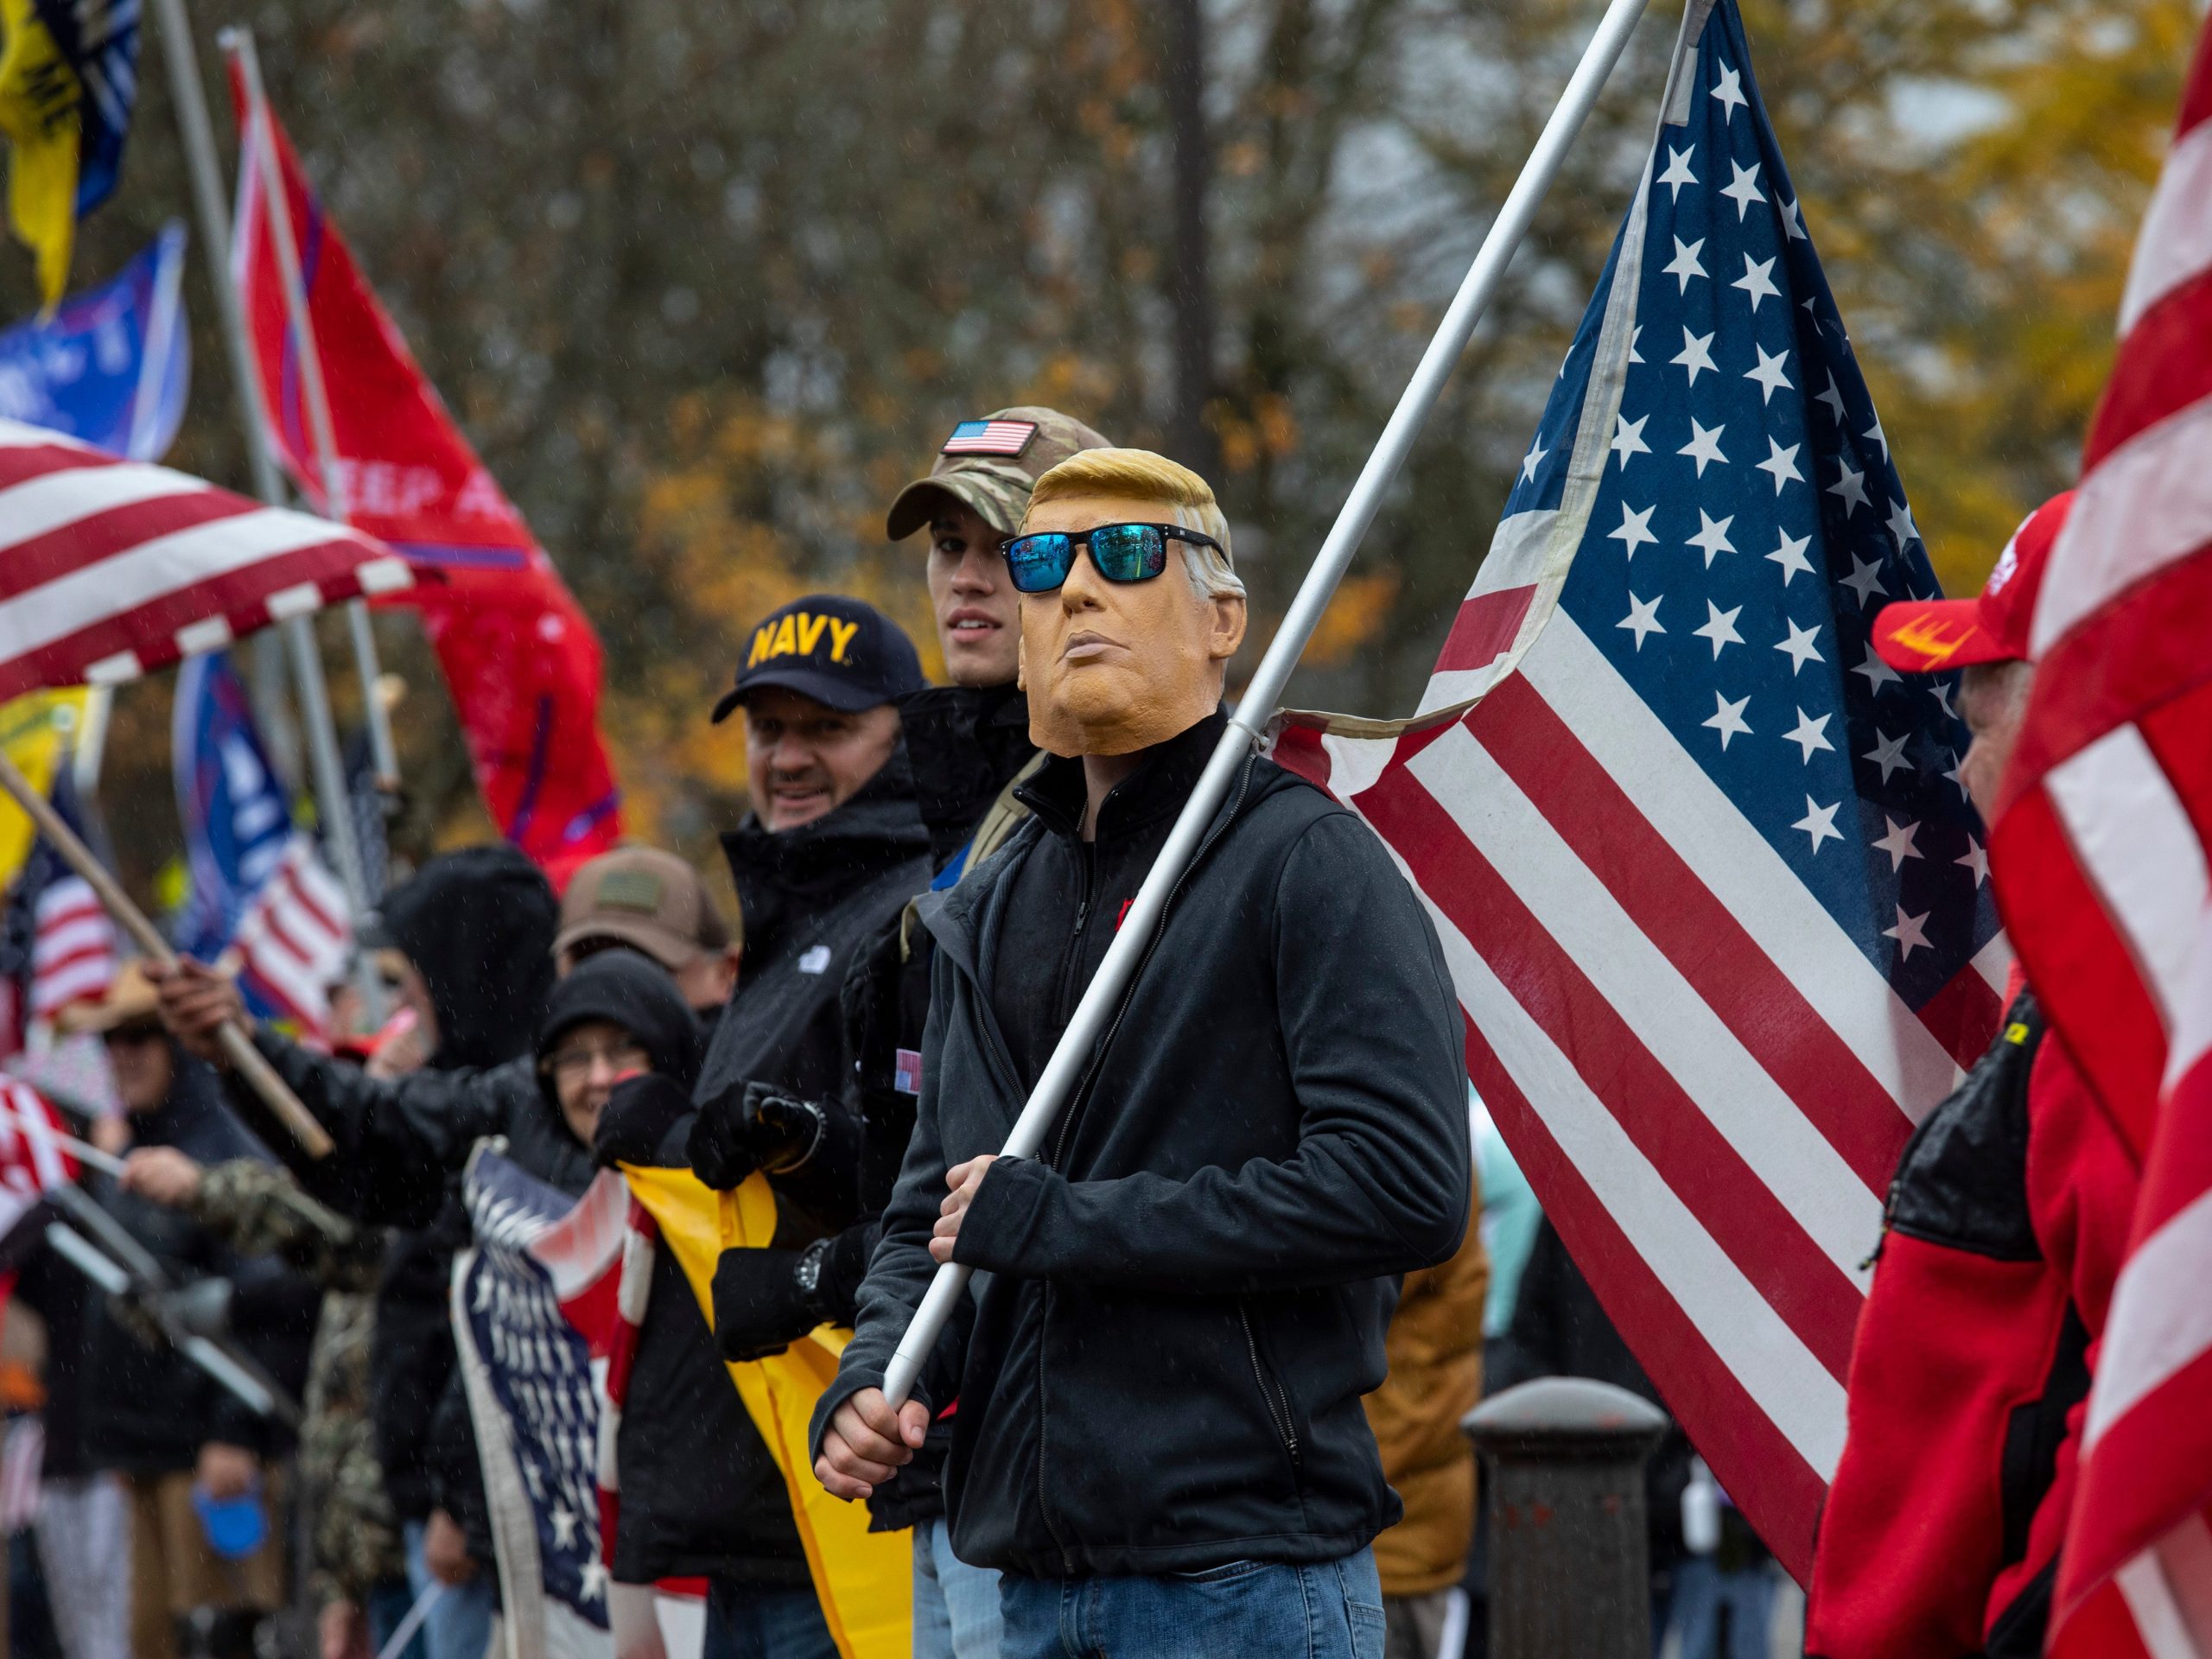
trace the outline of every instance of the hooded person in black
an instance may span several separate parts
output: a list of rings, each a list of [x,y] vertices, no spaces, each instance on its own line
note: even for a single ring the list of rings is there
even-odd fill
[[[480,1133],[501,1133],[518,1103],[538,1099],[530,1052],[552,982],[557,904],[542,873],[517,849],[498,843],[440,855],[385,899],[384,940],[405,960],[404,994],[432,1039],[426,1065],[408,1078],[382,1081],[257,1026],[254,1043],[331,1135],[337,1149],[326,1159],[309,1158],[250,1090],[232,1081],[232,1103],[290,1166],[310,1193],[359,1221],[397,1227],[378,1294],[372,1362],[377,1449],[394,1509],[410,1533],[411,1569],[423,1564],[425,1546],[451,1540],[444,1557],[456,1577],[466,1576],[450,1516],[441,1517],[429,1431],[455,1362],[448,1309],[452,1255],[467,1233],[440,1223],[448,1174]],[[207,969],[191,963],[160,978],[164,1018],[189,1045],[213,1056],[213,1027],[244,1014],[232,987]],[[431,1659],[479,1659],[490,1609],[486,1587],[447,1597],[425,1628]]]

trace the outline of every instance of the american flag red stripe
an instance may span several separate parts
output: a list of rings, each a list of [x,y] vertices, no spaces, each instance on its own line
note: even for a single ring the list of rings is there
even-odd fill
[[[125,680],[277,620],[356,595],[395,591],[413,580],[405,563],[373,539],[308,515],[256,504],[171,469],[118,459],[23,423],[0,419],[0,699],[42,686]]]
[[[2061,1656],[2212,1656],[2212,37],[2201,37],[2172,147],[2139,239],[2121,315],[2118,358],[2085,449],[2083,480],[2038,597],[2031,640],[2037,679],[1992,836],[1993,873],[2008,925],[2051,1020],[2145,1161],[2141,1197],[2100,1349],[2082,1439],[2082,1469],[2059,1575],[2050,1652]]]

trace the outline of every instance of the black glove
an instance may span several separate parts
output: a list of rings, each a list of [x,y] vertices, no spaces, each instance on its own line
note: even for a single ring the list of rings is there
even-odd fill
[[[727,1089],[701,1106],[686,1143],[686,1157],[693,1172],[702,1183],[721,1192],[734,1189],[760,1167],[760,1160],[752,1145],[745,1099],[747,1085],[741,1084]]]
[[[686,1152],[694,1172],[704,1184],[719,1190],[731,1190],[758,1169],[779,1175],[798,1170],[808,1161],[823,1138],[828,1116],[823,1108],[765,1082],[747,1081],[728,1089],[702,1108],[691,1132]]]
[[[743,1104],[748,1125],[748,1137],[763,1170],[772,1174],[789,1173],[804,1165],[822,1143],[827,1119],[824,1109],[816,1103],[796,1097],[773,1086],[756,1082],[747,1084]]]
[[[621,1163],[650,1167],[662,1161],[660,1146],[673,1128],[693,1109],[689,1092],[671,1077],[648,1072],[615,1084],[601,1114],[592,1145],[593,1161],[602,1167],[612,1168]]]
[[[720,1353],[728,1361],[756,1360],[779,1352],[827,1319],[819,1286],[823,1262],[833,1241],[820,1239],[803,1251],[769,1248],[739,1248],[724,1250],[718,1260],[712,1286],[715,1336]]]

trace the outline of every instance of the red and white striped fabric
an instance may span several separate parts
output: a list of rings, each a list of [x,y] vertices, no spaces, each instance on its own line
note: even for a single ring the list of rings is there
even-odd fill
[[[658,1236],[657,1222],[632,1198],[620,1173],[601,1171],[567,1217],[528,1248],[551,1274],[563,1314],[584,1337],[592,1356],[598,1407],[595,1447],[602,1554],[609,1561],[613,1556],[620,1509],[620,1474],[616,1448],[642,1321],[649,1300]],[[704,1639],[704,1580],[671,1580],[650,1586],[609,1582],[607,1603],[614,1659],[698,1659]]]
[[[343,887],[316,856],[310,839],[297,834],[241,918],[229,952],[238,970],[269,1002],[315,1035],[327,1035],[329,1008],[328,988],[342,975],[352,937],[349,912]]]
[[[47,1192],[76,1179],[78,1165],[60,1146],[56,1138],[65,1131],[53,1108],[30,1086],[16,1079],[0,1075],[0,1237],[3,1237]]]
[[[124,681],[268,625],[351,597],[395,591],[413,581],[407,563],[370,537],[305,514],[255,503],[167,467],[122,460],[45,429],[0,418],[0,700],[45,686]]]
[[[35,902],[30,981],[30,1014],[33,1021],[50,1021],[75,1002],[98,1000],[107,993],[119,967],[115,927],[88,882],[73,874],[65,874],[48,883]]]
[[[2139,1208],[2096,1363],[2083,1438],[2083,1463],[2058,1585],[2050,1652],[2063,1656],[2212,1656],[2212,912],[2208,912],[2208,845],[2212,845],[2212,35],[2200,39],[2174,143],[2139,238],[2122,308],[2120,353],[2084,452],[2083,479],[2037,601],[2031,641],[2037,679],[1991,837],[1991,865],[2005,922],[2045,1009],[2145,1163]]]

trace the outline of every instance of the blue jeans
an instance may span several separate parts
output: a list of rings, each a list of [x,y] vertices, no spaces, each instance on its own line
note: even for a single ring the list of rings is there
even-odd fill
[[[404,1618],[416,1599],[410,1585],[404,1578],[381,1580],[370,1589],[365,1608],[368,1626],[371,1654],[379,1656]],[[400,1654],[399,1659],[429,1659],[423,1630],[419,1626]]]
[[[1765,1564],[1723,1573],[1710,1557],[1692,1556],[1675,1568],[1668,1630],[1678,1637],[1681,1659],[1764,1659],[1770,1650],[1769,1625],[1772,1619],[1776,1584]],[[1725,1605],[1730,1611],[1727,1646],[1724,1654],[1719,1644],[1720,1611]]]
[[[448,1587],[429,1611],[418,1634],[428,1659],[484,1659],[490,1643],[492,1621],[496,1605],[493,1568],[486,1564],[468,1583]],[[408,1581],[414,1594],[419,1597],[435,1581],[428,1570],[423,1551],[425,1523],[409,1520],[404,1528]]]
[[[970,1567],[954,1555],[944,1516],[917,1525],[913,1535],[912,1659],[1000,1659],[1000,1573],[995,1569]]]
[[[813,1589],[788,1590],[720,1580],[710,1582],[702,1659],[839,1659],[838,1650],[830,1633]]]
[[[1301,1566],[1240,1561],[1192,1574],[1037,1580],[1007,1575],[1001,1579],[1001,1659],[1093,1659],[1141,1655],[1147,1659],[1383,1659],[1386,1622],[1372,1551],[1364,1549],[1338,1560]]]

